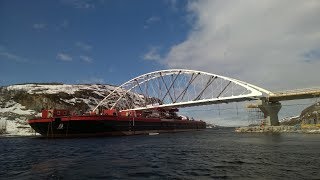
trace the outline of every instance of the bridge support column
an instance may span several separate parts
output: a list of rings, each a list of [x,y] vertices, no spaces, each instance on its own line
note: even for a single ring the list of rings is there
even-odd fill
[[[282,107],[280,102],[269,102],[265,100],[260,100],[259,104],[258,102],[258,107],[264,114],[266,125],[273,126],[278,126],[279,124],[278,113]]]

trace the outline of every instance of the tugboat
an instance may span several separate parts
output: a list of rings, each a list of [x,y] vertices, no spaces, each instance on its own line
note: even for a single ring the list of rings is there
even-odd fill
[[[68,110],[62,109],[52,109],[42,110],[42,117],[37,119],[31,119],[27,121],[35,131],[45,137],[50,137],[54,138],[63,137],[75,137],[98,136],[134,135],[143,134],[154,134],[168,132],[175,132],[195,130],[205,129],[207,124],[203,121],[189,120],[189,118],[183,118],[177,115],[178,109],[174,108],[153,108],[155,109],[143,110],[130,110],[118,111],[114,109],[108,109],[104,110],[100,113],[93,112],[86,114],[80,114],[72,113]]]

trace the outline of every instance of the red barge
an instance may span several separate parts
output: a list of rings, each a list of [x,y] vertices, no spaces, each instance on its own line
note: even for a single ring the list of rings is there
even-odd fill
[[[177,115],[178,109],[165,109],[155,108],[157,109],[145,110],[133,110],[119,111],[111,109],[112,110],[104,110],[100,113],[91,113],[83,115],[77,115],[67,110],[57,109],[42,110],[42,118],[28,120],[28,122],[35,131],[45,137],[72,137],[95,136],[131,135],[157,133],[186,131],[204,129],[206,128],[206,123],[202,121],[190,120],[187,118],[183,118]]]

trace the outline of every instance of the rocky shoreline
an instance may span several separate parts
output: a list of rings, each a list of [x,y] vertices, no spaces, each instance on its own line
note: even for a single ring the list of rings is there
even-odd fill
[[[253,126],[243,127],[239,127],[235,129],[235,132],[242,133],[299,133],[316,134],[320,134],[320,127],[317,125],[297,125],[293,126],[282,125],[278,126]]]

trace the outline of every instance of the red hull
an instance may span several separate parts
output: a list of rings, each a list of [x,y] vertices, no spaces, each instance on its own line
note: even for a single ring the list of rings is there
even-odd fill
[[[64,137],[97,136],[122,135],[129,135],[151,133],[176,132],[202,129],[206,128],[206,123],[202,121],[186,120],[155,118],[137,117],[123,116],[101,115],[84,115],[82,116],[77,115],[73,116],[64,116],[48,118],[34,119],[29,120],[28,122],[34,130],[44,136],[51,137]]]

